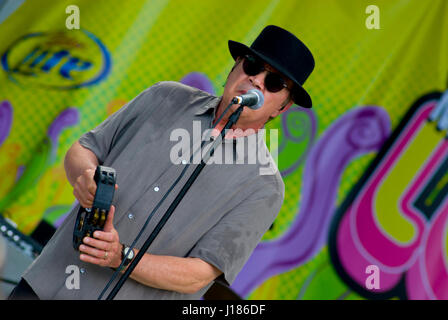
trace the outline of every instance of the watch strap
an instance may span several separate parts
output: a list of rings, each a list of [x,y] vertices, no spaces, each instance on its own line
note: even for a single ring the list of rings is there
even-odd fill
[[[126,253],[125,255],[126,248],[130,248],[127,245],[123,244],[122,243],[121,258],[123,262],[123,258],[124,260]],[[133,259],[133,254],[130,259],[129,256],[130,256],[128,253],[128,256],[123,264],[124,266],[128,266]]]

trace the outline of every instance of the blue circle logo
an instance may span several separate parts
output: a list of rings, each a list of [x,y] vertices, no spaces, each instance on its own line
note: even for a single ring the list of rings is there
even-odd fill
[[[105,79],[111,70],[111,56],[107,49],[99,39],[91,33],[85,30],[65,31],[31,33],[21,37],[12,44],[1,57],[2,68],[6,71],[10,80],[22,85],[38,86],[55,89],[76,89],[96,84]]]

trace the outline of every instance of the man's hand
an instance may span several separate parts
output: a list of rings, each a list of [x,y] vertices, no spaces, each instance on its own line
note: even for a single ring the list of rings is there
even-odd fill
[[[93,235],[95,238],[85,237],[82,244],[79,249],[81,253],[80,258],[82,261],[106,267],[118,268],[121,263],[121,258],[122,246],[119,241],[119,236],[117,231],[113,225],[113,220],[115,209],[116,208],[112,205],[109,211],[107,219],[103,231],[95,231]]]
[[[97,187],[94,179],[95,169],[87,169],[79,176],[77,178],[73,187],[73,193],[77,200],[78,200],[82,207],[87,208],[92,208],[93,202]]]
[[[146,252],[129,277],[147,286],[161,289],[174,291],[191,294],[196,292],[215,279],[222,273],[218,268],[198,258],[155,255]],[[115,208],[112,204],[107,218],[103,232],[97,230],[94,234],[94,238],[86,237],[83,240],[83,244],[79,247],[81,260],[90,263],[105,267],[118,268],[121,263],[121,258],[122,246],[119,241],[119,235],[113,225],[113,220]],[[138,254],[139,249],[134,249],[136,254]]]
[[[82,207],[87,208],[92,208],[97,186],[94,177],[95,173],[95,169],[86,169],[75,181],[73,188],[73,193],[76,199],[78,200]],[[118,190],[118,185],[115,183],[115,189]]]

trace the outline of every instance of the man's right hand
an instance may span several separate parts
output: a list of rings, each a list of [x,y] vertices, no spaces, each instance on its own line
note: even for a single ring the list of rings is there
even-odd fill
[[[77,200],[78,200],[82,207],[87,208],[91,208],[93,205],[94,198],[96,191],[97,187],[96,183],[94,179],[95,171],[97,169],[86,169],[81,175],[76,178],[75,183],[73,187],[73,193]],[[118,188],[118,184],[115,184],[115,190],[119,189]]]
[[[93,202],[97,187],[97,186],[94,180],[95,169],[87,169],[79,176],[78,176],[73,187],[73,193],[77,200],[78,200],[82,207],[86,208],[90,208],[93,206]]]

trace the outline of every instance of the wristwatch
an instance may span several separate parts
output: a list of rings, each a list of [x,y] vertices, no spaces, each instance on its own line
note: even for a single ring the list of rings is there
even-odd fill
[[[126,259],[123,265],[127,267],[134,258],[135,256],[135,254],[134,250],[130,251],[130,247],[123,244],[122,247],[121,257],[122,261],[126,257]],[[129,251],[129,255],[128,253]],[[127,257],[125,256],[127,255]]]

